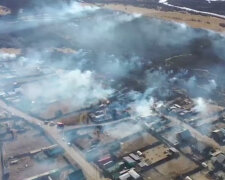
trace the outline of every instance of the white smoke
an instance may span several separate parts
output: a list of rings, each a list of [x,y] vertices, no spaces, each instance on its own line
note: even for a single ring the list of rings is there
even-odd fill
[[[153,111],[152,113],[152,109],[151,109],[154,103],[154,100],[152,96],[149,100],[146,99],[138,100],[133,103],[132,102],[133,109],[135,114],[134,114],[135,116],[144,117],[152,115]]]
[[[42,25],[43,25],[56,22],[63,22],[67,20],[72,17],[75,18],[79,18],[84,16],[99,9],[99,7],[95,6],[81,5],[80,3],[74,2],[68,5],[62,4],[64,5],[59,7],[55,6],[54,7],[46,6],[40,7],[38,13],[32,13],[33,9],[29,12],[23,13],[18,15],[18,17],[14,20],[9,21],[5,22],[6,21],[0,21],[0,25],[1,27],[0,32],[3,33],[8,33],[13,31],[14,32],[20,30],[24,30]]]
[[[201,117],[208,117],[210,111],[209,111],[210,109],[208,105],[207,104],[206,100],[200,97],[195,99],[194,100],[195,105],[194,110],[199,113]]]
[[[76,104],[77,107],[81,108],[97,102],[101,99],[107,98],[113,91],[112,89],[104,87],[104,85],[100,82],[95,79],[93,72],[89,71],[82,72],[78,69],[72,71],[66,72],[64,71],[58,72],[58,76],[56,78],[52,78],[48,80],[40,81],[31,84],[27,84],[22,87],[22,93],[29,97],[33,101],[40,101],[42,98],[46,102],[55,101],[59,99],[70,99],[72,103]]]
[[[12,53],[8,54],[10,53],[4,53],[0,52],[0,61],[2,61],[14,59],[16,58],[16,54],[10,54]]]

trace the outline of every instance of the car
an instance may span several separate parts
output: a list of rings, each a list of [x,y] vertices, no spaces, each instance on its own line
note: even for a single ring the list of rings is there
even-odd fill
[[[43,122],[45,123],[43,124],[48,125],[49,121],[48,122],[47,120]]]
[[[49,124],[50,126],[54,126],[55,124],[52,120]]]
[[[60,128],[64,128],[64,124],[61,122],[57,122],[57,127]]]

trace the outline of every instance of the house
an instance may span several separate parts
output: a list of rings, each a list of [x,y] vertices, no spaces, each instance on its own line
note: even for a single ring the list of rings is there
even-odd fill
[[[124,162],[127,163],[128,166],[133,167],[136,163],[131,157],[127,156],[126,156],[124,157],[123,158]]]
[[[214,130],[212,133],[212,137],[218,142],[221,143],[225,143],[225,129],[216,129],[218,130]]]
[[[142,178],[141,177],[134,169],[132,169],[128,171],[129,174],[132,178],[133,179],[137,180]]]
[[[131,153],[128,155],[136,161],[139,161],[140,159],[140,157],[139,156],[134,154],[135,153]]]
[[[204,156],[209,156],[210,155],[210,151],[213,149],[211,147],[201,142],[197,142],[197,143],[192,145],[191,147],[193,151]]]
[[[78,170],[74,172],[70,174],[69,174],[67,179],[70,180],[79,180],[77,179],[81,180],[85,180],[86,178],[84,176],[83,172],[80,170]]]
[[[217,169],[221,169],[225,170],[225,154],[221,153],[214,158],[213,159],[214,164]]]
[[[131,177],[129,173],[124,173],[126,174],[123,174],[119,176],[119,180],[127,180],[131,178],[129,177]]]
[[[182,143],[192,143],[196,142],[196,139],[191,135],[190,131],[186,129],[187,130],[182,131],[178,133],[177,134],[176,136],[179,142]]]
[[[111,155],[109,154],[106,155],[98,160],[98,163],[102,165],[108,163],[106,162],[110,162],[112,159]]]

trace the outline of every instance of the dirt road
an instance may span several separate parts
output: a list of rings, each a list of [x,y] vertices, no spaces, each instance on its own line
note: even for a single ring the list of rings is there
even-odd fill
[[[189,130],[194,137],[198,140],[204,142],[209,145],[210,145],[216,149],[221,150],[219,151],[225,152],[225,147],[221,147],[218,143],[211,138],[209,138],[209,137],[202,134],[191,126],[179,120],[174,117],[168,116],[164,116],[168,119],[177,124],[179,124],[184,127],[184,128]]]
[[[65,154],[68,158],[73,164],[77,164],[83,171],[85,175],[88,180],[106,180],[106,178],[102,177],[101,176],[100,172],[92,165],[88,162],[86,160],[83,156],[81,152],[77,149],[73,147],[68,146],[66,142],[64,140],[63,142],[62,136],[60,132],[56,127],[52,126],[40,126],[42,121],[36,118],[32,117],[21,111],[17,109],[6,104],[4,101],[0,100],[0,107],[10,112],[14,115],[23,118],[30,123],[35,124],[39,126],[43,129],[45,133],[65,150]]]

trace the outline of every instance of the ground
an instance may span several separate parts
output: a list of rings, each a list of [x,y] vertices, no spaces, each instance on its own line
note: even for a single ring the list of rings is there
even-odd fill
[[[3,6],[0,6],[0,16],[2,16],[7,15],[11,13],[11,10]]]
[[[11,173],[10,174],[9,180],[21,180],[37,175],[47,172],[51,170],[64,168],[64,167],[68,166],[67,162],[65,160],[62,156],[52,159],[47,158],[40,162],[38,162],[34,159],[29,156],[24,156],[26,157],[21,158],[17,164],[11,165],[10,164],[10,169],[9,167]]]
[[[162,164],[156,167],[157,171],[166,176],[173,178],[177,177],[177,176],[191,171],[198,167],[195,163],[187,158],[181,154],[180,155],[178,158],[174,159],[173,159]]]
[[[153,9],[137,7],[136,6],[117,4],[99,4],[100,6],[105,8],[110,9],[121,11],[129,13],[137,13],[141,14],[145,16],[163,19],[169,21],[177,22],[181,23],[185,23],[189,25],[194,28],[199,28],[211,30],[224,33],[225,32],[225,28],[220,25],[223,23],[225,23],[224,19],[208,16],[196,15],[185,12],[178,12],[162,11]]]
[[[160,180],[168,180],[168,177],[163,175],[164,174],[160,174],[155,168],[154,168],[150,169],[150,170],[143,173],[143,176],[144,180],[157,180],[155,179]]]
[[[194,174],[191,176],[190,177],[194,180],[210,180],[213,178],[208,177],[204,171],[199,171],[201,172],[198,172]]]
[[[125,140],[121,146],[121,149],[119,154],[121,154],[118,156],[124,156],[122,155],[127,154],[140,149],[147,146],[151,145],[159,141],[156,138],[149,134],[145,132],[146,133],[140,134],[142,133],[131,136],[129,139],[128,138],[126,142]]]
[[[17,138],[13,141],[9,141],[4,143],[4,146],[6,154],[5,158],[12,156],[20,154],[27,153],[30,151],[36,150],[41,148],[43,147],[50,146],[51,144],[45,136],[39,132],[33,129],[31,129],[26,132],[21,134],[17,134],[16,137]]]
[[[0,48],[0,53],[12,54],[19,55],[21,54],[21,49],[13,48]]]

